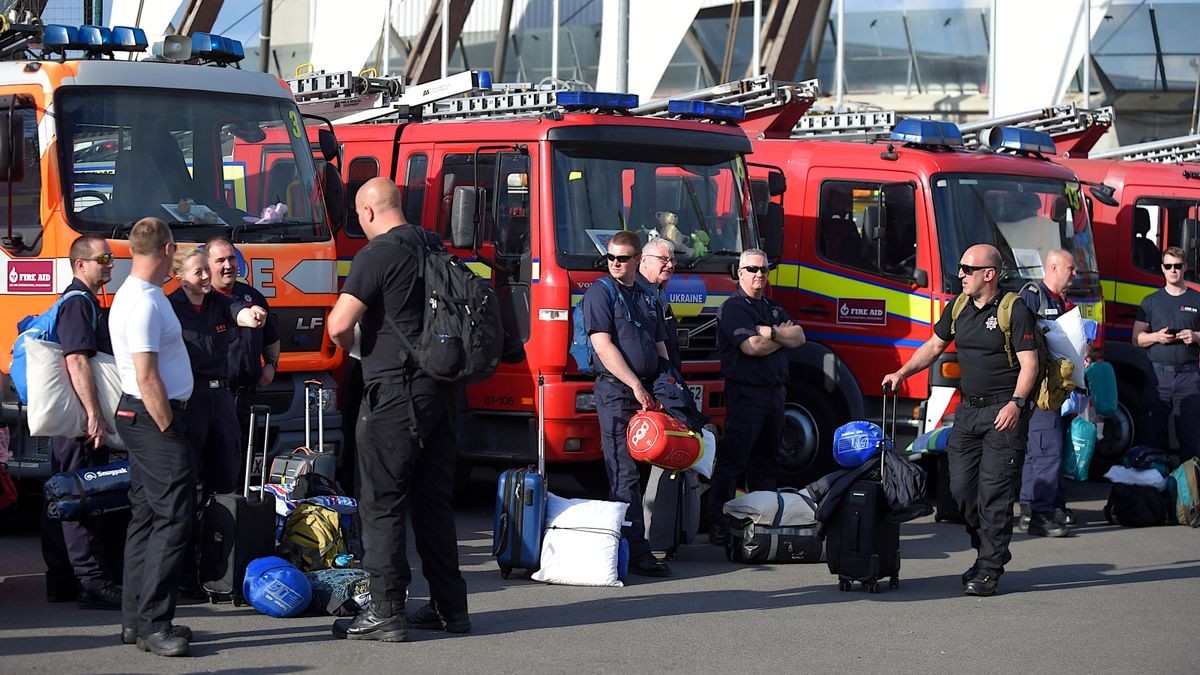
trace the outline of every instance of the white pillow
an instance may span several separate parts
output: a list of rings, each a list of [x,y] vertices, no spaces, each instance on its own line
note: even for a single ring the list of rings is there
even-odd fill
[[[533,580],[557,584],[587,586],[624,586],[618,577],[617,566],[621,529],[628,507],[627,503],[580,499],[566,499],[548,493],[545,526],[539,570],[532,575]]]
[[[74,438],[86,434],[86,414],[70,382],[61,345],[49,341],[27,340],[26,346],[28,393],[27,422],[31,436],[41,436]],[[91,358],[93,377],[102,414],[111,427],[121,395],[119,379],[113,355],[98,353]],[[114,432],[106,438],[105,444],[111,448],[121,450],[127,449],[118,435]]]

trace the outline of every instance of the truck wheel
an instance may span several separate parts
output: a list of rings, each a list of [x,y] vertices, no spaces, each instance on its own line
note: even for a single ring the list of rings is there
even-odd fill
[[[1103,438],[1096,443],[1093,465],[1099,472],[1090,472],[1097,478],[1112,464],[1120,463],[1126,452],[1134,445],[1137,434],[1137,425],[1142,418],[1143,411],[1142,392],[1132,383],[1121,381],[1118,385],[1118,403],[1116,416],[1104,418]]]
[[[783,439],[777,457],[780,473],[787,478],[799,478],[805,482],[815,480],[832,468],[831,440],[838,416],[826,393],[802,383],[794,383],[789,386],[788,399],[785,405]]]

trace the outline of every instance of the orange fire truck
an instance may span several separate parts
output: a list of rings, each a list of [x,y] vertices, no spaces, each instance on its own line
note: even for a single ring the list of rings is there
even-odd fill
[[[784,216],[782,256],[771,277],[773,293],[804,326],[809,342],[792,353],[793,383],[789,388],[786,442],[800,445],[783,449],[792,467],[816,469],[829,465],[831,432],[845,420],[879,418],[882,376],[899,368],[927,338],[947,303],[960,291],[956,265],[966,247],[983,241],[998,246],[1004,261],[1003,287],[1012,290],[1041,277],[1042,259],[1051,248],[1073,251],[1080,271],[1068,293],[1087,318],[1101,319],[1100,287],[1090,223],[1077,178],[1070,170],[1046,160],[1055,150],[1047,136],[1013,128],[997,131],[995,145],[985,152],[964,150],[960,131],[951,123],[912,119],[899,120],[890,112],[805,115],[796,124],[770,125],[771,110],[752,136],[754,164],[783,168],[789,188],[781,203]],[[900,394],[911,404],[912,416],[903,415],[901,436],[931,429],[944,422],[957,396],[959,363],[951,350],[931,368],[905,381]]]
[[[19,318],[45,311],[72,279],[68,248],[79,234],[98,234],[108,239],[116,257],[110,294],[123,282],[130,268],[127,232],[136,220],[153,214],[169,222],[181,247],[223,234],[236,244],[245,263],[241,275],[263,292],[280,324],[281,344],[280,375],[260,396],[272,409],[270,436],[275,451],[303,442],[304,379],[320,377],[328,384],[322,407],[336,414],[336,385],[326,373],[338,365],[340,355],[327,338],[323,320],[336,295],[336,262],[320,180],[289,86],[271,75],[224,67],[243,58],[241,44],[216,35],[172,36],[155,48],[156,57],[140,60],[149,45],[141,29],[42,25],[31,20],[23,24],[0,23],[0,174],[1,262],[0,354],[10,354]],[[49,467],[47,442],[23,432],[24,413],[7,378],[9,359],[5,357],[0,375],[3,421],[13,432],[11,472],[16,477],[45,477]],[[287,204],[287,216],[257,223],[265,207]],[[326,444],[337,447],[340,419],[330,417]],[[234,160],[251,147],[255,162]],[[343,206],[334,198],[332,210],[340,215]]]
[[[536,384],[539,373],[545,376],[546,460],[571,464],[585,486],[603,486],[606,476],[596,464],[601,452],[590,377],[582,375],[569,355],[571,309],[606,267],[601,262],[608,238],[620,230],[675,236],[680,251],[678,269],[665,290],[679,321],[685,373],[700,406],[720,424],[724,413],[723,390],[715,348],[715,311],[734,288],[730,271],[742,249],[758,246],[760,234],[744,157],[751,147],[744,133],[730,121],[743,111],[690,105],[667,120],[630,116],[637,96],[538,87],[490,88],[478,72],[457,75],[464,87],[440,81],[406,89],[376,78],[318,74],[292,81],[301,110],[336,116],[349,204],[361,183],[376,175],[390,175],[403,189],[406,218],[440,234],[456,253],[492,282],[500,301],[506,332],[524,344],[524,360],[502,366],[488,381],[466,388],[460,437],[460,455],[470,463],[509,464],[529,461],[536,451]],[[365,240],[356,219],[350,214],[336,238],[342,275]],[[346,384],[344,403],[353,404],[352,385]],[[444,98],[471,88],[474,96]]]

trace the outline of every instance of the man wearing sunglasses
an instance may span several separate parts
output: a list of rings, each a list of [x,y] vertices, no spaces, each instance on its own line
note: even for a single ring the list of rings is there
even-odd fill
[[[966,530],[977,553],[976,563],[960,577],[968,595],[993,596],[1005,566],[1011,558],[1009,548],[1013,527],[1012,508],[1025,456],[1031,407],[1028,402],[1038,375],[1038,359],[1034,335],[1035,319],[1020,299],[1013,304],[1010,325],[1012,349],[1016,353],[1017,365],[1011,365],[997,314],[1002,295],[999,284],[1001,257],[995,246],[980,244],[968,248],[960,260],[958,276],[968,301],[954,320],[950,303],[945,306],[930,339],[924,343],[900,369],[882,378],[883,390],[897,391],[905,378],[932,365],[953,340],[956,344],[961,372],[960,393],[962,402],[956,407],[948,453],[951,492],[966,521]]]
[[[602,448],[609,485],[609,500],[628,503],[626,520],[631,524],[622,530],[630,545],[630,571],[643,576],[666,577],[671,573],[668,565],[655,557],[646,536],[638,468],[627,448],[626,433],[630,418],[640,409],[656,409],[658,405],[649,393],[659,369],[659,357],[666,358],[665,325],[649,309],[656,304],[636,282],[638,273],[640,240],[634,232],[620,230],[609,242],[606,257],[610,279],[601,278],[591,285],[582,300],[586,326],[598,363],[594,364],[597,374],[594,390],[595,405],[600,426]],[[611,298],[610,287],[616,288],[616,303]]]
[[[766,254],[759,249],[747,249],[739,258],[737,291],[720,306],[717,317],[717,343],[725,385],[726,408],[725,429],[717,450],[709,503],[710,517],[709,540],[713,545],[723,545],[729,540],[729,530],[721,507],[734,497],[738,482],[744,473],[747,491],[777,489],[777,453],[782,440],[786,392],[789,370],[785,348],[798,347],[806,341],[802,327],[792,322],[783,307],[765,295],[768,283],[769,266]]]
[[[78,292],[60,305],[57,328],[65,359],[69,382],[83,406],[87,419],[85,436],[77,438],[53,438],[50,442],[52,474],[108,464],[110,456],[104,442],[114,429],[104,417],[93,378],[91,358],[98,352],[113,354],[106,313],[96,297],[111,279],[113,256],[107,241],[100,236],[82,235],[73,242],[69,254],[74,277],[63,293]],[[78,522],[51,520],[42,509],[41,526],[43,555],[46,562],[47,599],[51,602],[78,600],[80,607],[116,610],[121,609],[121,592],[108,560],[120,559],[120,538],[107,536],[108,524],[119,516],[111,515],[84,519]]]
[[[1189,288],[1185,280],[1186,267],[1184,250],[1171,246],[1162,254],[1162,268],[1165,281],[1164,287],[1147,296],[1141,303],[1133,327],[1133,343],[1147,350],[1153,378],[1146,390],[1146,412],[1139,441],[1152,447],[1167,448],[1169,438],[1168,419],[1174,424],[1182,460],[1195,456],[1200,446],[1200,334],[1200,293]]]

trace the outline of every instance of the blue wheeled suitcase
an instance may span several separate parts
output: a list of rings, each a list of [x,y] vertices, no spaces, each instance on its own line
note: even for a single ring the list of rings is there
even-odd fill
[[[496,558],[503,577],[508,578],[514,568],[523,568],[531,573],[539,568],[547,498],[547,488],[544,476],[544,378],[539,372],[538,381],[538,466],[535,471],[533,467],[505,470],[499,477],[495,506],[493,537],[493,554]]]
[[[890,510],[882,482],[871,480],[860,480],[853,483],[838,504],[826,534],[826,551],[828,567],[831,573],[838,575],[840,591],[849,591],[857,580],[869,593],[878,593],[878,581],[888,577],[890,588],[899,586],[900,554],[899,525],[889,520]],[[884,390],[883,416],[886,420],[890,397],[892,412],[890,430],[885,432],[884,444],[895,438],[897,396]],[[886,450],[880,453],[881,472],[885,469]]]

